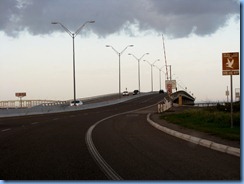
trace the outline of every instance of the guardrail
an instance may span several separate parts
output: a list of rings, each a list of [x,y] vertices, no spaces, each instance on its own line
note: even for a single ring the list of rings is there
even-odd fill
[[[18,100],[10,100],[6,101],[0,101],[0,107],[1,109],[5,109],[22,108],[30,108],[35,106],[42,105],[42,104],[47,106],[51,105],[62,104],[68,103],[67,101],[63,101],[47,100],[20,100],[22,101]]]
[[[194,103],[194,106],[200,107],[204,107],[217,106],[217,104],[224,105],[225,105],[226,102],[203,102],[199,103]]]
[[[163,102],[159,104],[158,105],[158,113],[160,113],[164,112],[172,107],[172,101],[170,100],[166,100],[168,99],[164,98]]]
[[[50,106],[63,105],[67,105],[70,103],[67,101],[56,101],[58,102],[45,103],[39,104],[42,106]]]

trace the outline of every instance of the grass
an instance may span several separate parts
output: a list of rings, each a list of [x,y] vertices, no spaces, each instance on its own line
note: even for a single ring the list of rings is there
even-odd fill
[[[221,137],[222,138],[230,140],[240,141],[240,112],[234,112],[233,115],[233,128],[231,128],[231,125],[230,112],[220,111],[216,108],[212,107],[213,108],[196,108],[180,112],[170,113],[166,113],[160,116],[160,118],[172,123],[174,123],[184,127],[204,132]]]

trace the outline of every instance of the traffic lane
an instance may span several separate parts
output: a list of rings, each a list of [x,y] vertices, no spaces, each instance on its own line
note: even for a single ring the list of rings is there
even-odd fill
[[[60,179],[64,180],[68,179],[81,180],[102,180],[107,179],[94,162],[87,149],[85,141],[85,135],[88,128],[97,121],[103,118],[119,112],[130,110],[150,104],[154,103],[158,100],[158,96],[151,95],[147,97],[116,105],[96,109],[72,112],[64,113],[20,117],[20,123],[17,118],[3,118],[9,123],[26,125],[22,127],[14,129],[11,131],[0,133],[0,178],[5,180],[14,179],[32,179],[36,180],[43,179],[49,180],[56,179]],[[26,122],[40,122],[28,127]],[[147,101],[148,98],[152,101]],[[137,104],[141,101],[140,105]]]
[[[54,121],[64,117],[71,117],[84,112],[85,113],[90,113],[91,111],[97,113],[107,112],[111,112],[111,114],[116,113],[127,111],[142,107],[146,105],[152,104],[157,102],[163,99],[163,95],[153,94],[154,95],[150,95],[130,100],[122,103],[104,107],[96,108],[88,110],[77,111],[69,112],[58,113],[54,113],[39,115],[22,116],[16,117],[12,117],[0,118],[0,135],[1,137],[1,132],[12,130],[17,128],[21,128],[30,126],[45,122]]]
[[[92,180],[96,175],[95,179],[103,180],[107,179],[94,162],[89,153],[85,144],[84,137],[86,130],[90,125],[90,120],[96,121],[96,118],[92,119],[91,117],[82,115],[71,118],[65,118],[55,121],[46,122],[39,126],[35,126],[17,131],[13,134],[7,133],[10,135],[0,138],[0,179],[10,180],[14,179],[23,180],[29,179],[38,180],[54,180],[65,180],[69,179],[76,180]]]
[[[93,131],[93,141],[98,151],[107,163],[125,180],[240,180],[240,158],[208,149],[176,138],[163,133],[149,125],[146,120],[146,114],[136,113],[130,113],[125,115],[121,115],[105,121],[99,124]]]

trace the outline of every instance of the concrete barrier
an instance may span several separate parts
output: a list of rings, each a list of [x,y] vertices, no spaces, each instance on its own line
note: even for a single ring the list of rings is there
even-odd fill
[[[168,100],[165,98],[164,98],[163,102],[159,104],[158,105],[158,113],[161,113],[166,111],[172,107],[172,102]]]

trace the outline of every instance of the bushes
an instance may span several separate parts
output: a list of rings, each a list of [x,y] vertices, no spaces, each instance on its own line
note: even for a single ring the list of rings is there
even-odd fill
[[[161,118],[173,123],[189,128],[213,134],[218,135],[221,137],[226,138],[233,140],[239,140],[240,138],[240,112],[234,112],[233,115],[233,124],[234,128],[231,128],[231,119],[230,112],[223,111],[218,109],[220,107],[208,107],[206,108],[199,108],[187,110],[183,111],[183,112],[167,114],[167,113],[162,115]]]
[[[231,103],[226,103],[223,105],[222,105],[218,103],[216,108],[218,109],[216,110],[230,112],[231,108]],[[233,112],[240,112],[240,102],[234,102],[233,105]]]

